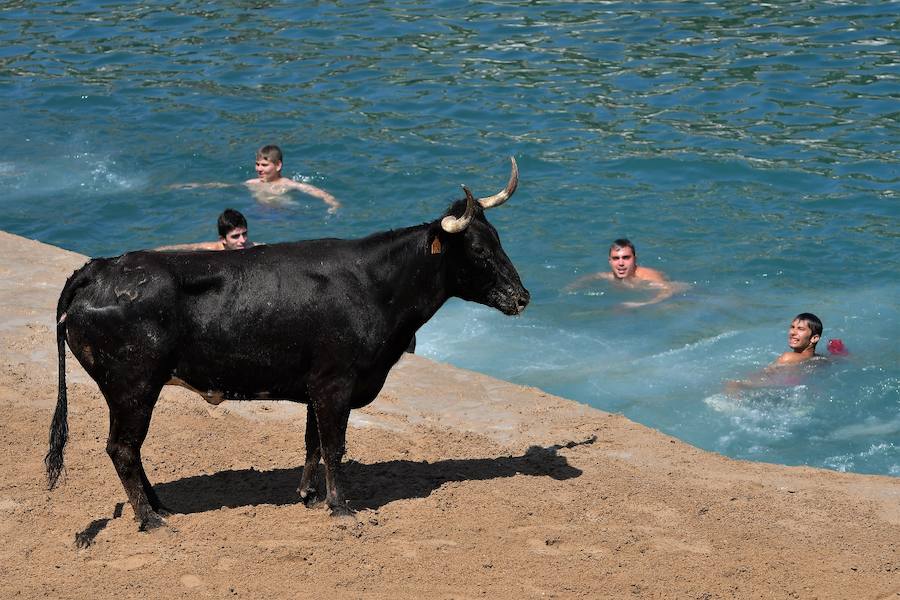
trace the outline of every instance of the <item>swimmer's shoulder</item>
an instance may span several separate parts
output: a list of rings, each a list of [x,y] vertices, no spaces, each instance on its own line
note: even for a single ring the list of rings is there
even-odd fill
[[[818,364],[825,364],[830,362],[829,357],[823,355],[815,354],[811,356],[806,356],[799,353],[789,351],[784,353],[775,361],[774,366],[800,364],[807,364],[811,365]]]
[[[774,363],[774,365],[783,365],[798,364],[807,360],[808,358],[796,352],[788,351],[779,356]]]
[[[640,266],[638,266],[635,272],[636,278],[642,280],[650,282],[655,282],[659,283],[668,281],[667,277],[662,272],[652,268]]]

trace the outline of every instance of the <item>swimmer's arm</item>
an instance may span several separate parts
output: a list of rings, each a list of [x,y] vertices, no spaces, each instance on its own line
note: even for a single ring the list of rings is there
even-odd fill
[[[741,390],[752,389],[765,387],[771,382],[766,371],[764,370],[746,379],[740,380],[730,380],[725,382],[725,390],[730,393],[737,392]]]
[[[640,302],[626,302],[622,303],[622,307],[633,308],[655,304],[663,301],[671,297],[677,293],[685,290],[688,286],[684,283],[671,281],[664,279],[658,280],[650,280],[652,288],[657,289],[657,294],[652,298],[646,301]]]
[[[204,242],[184,244],[170,245],[154,248],[153,251],[186,251],[209,250],[223,250],[224,247],[221,241],[216,241],[214,242]]]
[[[622,307],[633,308],[646,306],[658,303],[671,297],[676,292],[676,288],[668,282],[665,283],[654,285],[654,288],[658,288],[657,294],[652,298],[648,300],[640,302],[626,302],[622,303]]]
[[[329,212],[333,212],[341,206],[340,202],[330,193],[315,186],[306,183],[289,180],[289,186],[311,196],[319,198],[329,205]]]
[[[727,381],[725,385],[726,391],[731,392],[747,389],[752,389],[772,386],[777,384],[779,372],[783,373],[783,370],[786,365],[795,364],[801,361],[796,358],[796,353],[790,352],[785,352],[777,359],[774,362],[748,378],[743,380],[735,380]]]
[[[674,282],[670,282],[663,273],[654,269],[640,266],[638,266],[635,275],[637,279],[648,284],[652,288],[657,290],[656,296],[646,301],[638,302],[623,302],[622,306],[628,308],[633,308],[655,304],[660,302],[672,296],[678,289]]]
[[[725,389],[727,393],[733,393],[737,392],[741,390],[748,389],[755,387],[751,381],[747,380],[730,380],[725,382]]]
[[[169,186],[169,189],[218,189],[232,187],[236,184],[220,182],[212,182],[202,183],[192,182],[194,183],[173,184]]]

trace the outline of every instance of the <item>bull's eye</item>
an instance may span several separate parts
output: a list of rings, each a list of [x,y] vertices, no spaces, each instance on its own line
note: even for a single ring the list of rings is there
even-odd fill
[[[481,257],[485,257],[488,253],[487,249],[480,245],[476,244],[472,246],[472,250],[475,256]]]

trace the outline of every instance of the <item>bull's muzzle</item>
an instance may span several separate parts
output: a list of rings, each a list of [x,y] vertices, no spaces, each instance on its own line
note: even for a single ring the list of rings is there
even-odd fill
[[[523,288],[521,292],[518,296],[516,300],[516,314],[523,312],[530,301],[530,294],[527,289]]]
[[[494,305],[502,312],[507,315],[517,315],[523,312],[530,301],[530,293],[523,286],[516,289],[511,287],[507,287],[499,291],[495,300]]]

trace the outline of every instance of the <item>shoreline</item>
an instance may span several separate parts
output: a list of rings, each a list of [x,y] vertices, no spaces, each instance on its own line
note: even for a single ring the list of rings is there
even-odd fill
[[[70,354],[67,359],[71,434],[62,486],[47,493],[41,464],[56,393],[55,303],[66,279],[87,257],[0,231],[0,341],[4,348],[0,398],[3,422],[0,459],[6,477],[0,495],[5,547],[0,552],[2,597],[197,597],[304,597],[327,593],[345,597],[401,598],[534,597],[737,597],[900,598],[900,479],[734,460],[696,448],[660,432],[576,402],[413,355],[404,357],[394,368],[376,402],[351,414],[345,472],[356,524],[330,518],[322,507],[306,509],[293,492],[302,466],[305,408],[285,402],[226,402],[214,408],[187,390],[164,388],[144,451],[144,465],[160,496],[176,510],[165,530],[139,533],[105,450],[107,410],[98,389]],[[77,550],[73,535],[94,527],[94,546]]]

